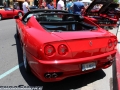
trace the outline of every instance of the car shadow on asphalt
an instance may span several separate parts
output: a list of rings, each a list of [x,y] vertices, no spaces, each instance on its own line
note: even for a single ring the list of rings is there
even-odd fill
[[[0,21],[10,20],[15,18],[8,18],[7,19],[3,19]]]
[[[32,74],[27,74],[25,71],[24,66],[20,67],[19,68],[19,69],[21,73],[21,74],[25,80],[26,82],[29,86],[39,86],[44,88],[41,90],[64,90],[77,89],[87,85],[88,84],[89,84],[98,80],[103,79],[106,75],[103,70],[101,70],[95,71],[87,74],[71,77],[70,77],[58,82],[46,83],[45,83],[40,80],[35,76]],[[14,38],[15,36],[16,44],[17,52],[18,56],[18,60],[19,64],[23,63],[22,53],[22,49],[18,38],[17,38],[15,34]]]

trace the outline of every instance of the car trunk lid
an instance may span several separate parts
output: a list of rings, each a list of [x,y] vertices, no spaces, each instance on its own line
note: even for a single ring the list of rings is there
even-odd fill
[[[71,50],[73,57],[74,58],[79,58],[88,57],[96,55],[102,54],[114,49],[114,47],[110,48],[108,48],[108,43],[109,39],[113,39],[110,36],[114,35],[110,33],[105,31],[104,32],[90,31],[87,31],[83,32],[57,32],[51,33],[61,38],[66,42],[68,46]]]

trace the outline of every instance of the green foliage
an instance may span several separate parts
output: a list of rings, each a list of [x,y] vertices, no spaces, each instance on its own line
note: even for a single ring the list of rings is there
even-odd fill
[[[118,3],[120,1],[118,0],[114,0],[115,3]]]

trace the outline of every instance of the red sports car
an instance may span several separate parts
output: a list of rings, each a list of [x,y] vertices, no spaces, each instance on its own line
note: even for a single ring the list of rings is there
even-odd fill
[[[110,28],[108,27],[112,28],[117,26],[117,23],[119,19],[117,13],[115,12],[115,8],[116,8],[120,5],[113,3],[113,0],[94,0],[85,11],[84,16],[90,17],[88,18],[100,26],[104,28],[105,26],[105,28],[107,27]]]
[[[45,82],[51,82],[63,80],[65,78],[78,75],[83,74],[97,70],[102,69],[109,68],[107,67],[111,66],[115,59],[117,40],[116,36],[109,32],[103,29],[93,22],[88,19],[88,18],[77,15],[67,13],[69,12],[58,10],[44,10],[40,9],[38,10],[33,10],[24,15],[21,19],[19,16],[15,16],[16,25],[17,37],[19,37],[23,51],[23,59],[25,70],[28,72],[32,71],[39,79]]]
[[[0,20],[9,18],[13,18],[15,15],[19,15],[19,16],[23,15],[23,11],[21,10],[14,9],[10,8],[5,8],[2,6],[0,6]]]

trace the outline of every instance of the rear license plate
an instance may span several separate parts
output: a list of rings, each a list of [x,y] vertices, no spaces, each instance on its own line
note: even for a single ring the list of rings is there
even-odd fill
[[[96,63],[95,62],[91,62],[91,63],[82,64],[82,71],[90,70],[96,68]]]

